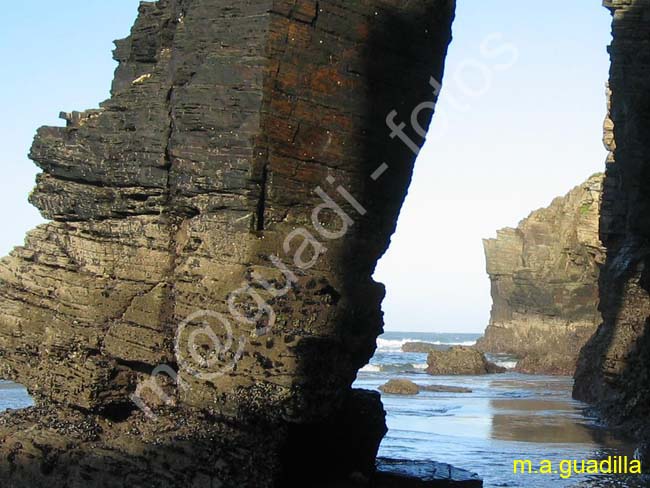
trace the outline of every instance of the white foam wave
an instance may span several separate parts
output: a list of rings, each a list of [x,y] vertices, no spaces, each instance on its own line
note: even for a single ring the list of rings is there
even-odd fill
[[[508,369],[515,369],[518,363],[517,361],[511,361],[505,360],[507,361],[495,361],[495,365]]]
[[[375,365],[368,364],[362,368],[361,369],[360,371],[363,372],[379,372],[381,371],[380,367]]]
[[[401,352],[403,344],[412,342],[424,342],[420,340],[408,338],[399,340],[391,340],[379,338],[377,340],[377,350],[384,352]],[[472,346],[476,344],[476,341],[451,342],[433,341],[424,341],[429,344],[440,345],[449,345]]]
[[[419,363],[415,364],[412,364],[413,368],[419,370],[423,370],[427,369],[428,365],[427,363]]]
[[[402,346],[408,342],[414,342],[414,339],[392,340],[377,338],[377,346],[378,350],[383,351],[401,351]]]

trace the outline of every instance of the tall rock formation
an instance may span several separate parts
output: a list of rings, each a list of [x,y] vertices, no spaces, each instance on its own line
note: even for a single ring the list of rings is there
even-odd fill
[[[411,177],[416,147],[421,146],[437,91],[429,78],[441,79],[454,5],[452,0],[350,2],[342,0],[163,0],[142,3],[130,37],[116,43],[117,69],[110,99],[95,110],[63,114],[68,126],[39,129],[30,156],[43,170],[31,200],[51,222],[28,233],[25,243],[0,262],[0,377],[25,384],[38,403],[36,408],[0,416],[0,480],[12,488],[52,486],[237,487],[305,486],[305,477],[342,478],[356,471],[372,474],[377,447],[385,429],[381,404],[375,395],[349,389],[358,369],[369,361],[382,328],[380,305],[385,289],[371,279],[377,260],[385,252]],[[397,128],[392,132],[385,119],[394,109]]]
[[[493,304],[489,326],[477,347],[487,352],[514,354],[521,358],[517,367],[520,371],[530,373],[573,374],[579,351],[602,320],[598,311],[598,285],[599,267],[604,260],[604,250],[598,236],[599,211],[604,175],[597,174],[569,192],[566,196],[555,199],[549,207],[535,211],[515,228],[505,228],[497,232],[497,238],[484,240],[487,270],[490,277]]]
[[[650,219],[650,84],[650,3],[646,0],[605,0],[605,5],[613,14],[610,76],[611,112],[608,118],[606,138],[611,151],[605,179],[601,223],[601,238],[607,249],[607,260],[600,277],[600,305],[604,322],[582,351],[576,375],[574,397],[596,404],[607,420],[641,436],[650,437],[650,429],[647,422],[650,411],[650,332],[648,327],[650,316]]]

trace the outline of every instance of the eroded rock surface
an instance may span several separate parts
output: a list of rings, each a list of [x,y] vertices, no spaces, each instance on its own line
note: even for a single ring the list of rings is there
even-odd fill
[[[427,385],[417,384],[410,380],[404,379],[392,379],[378,388],[382,393],[396,395],[416,395],[421,392],[444,393],[472,393],[471,389],[463,387],[440,385]],[[480,374],[484,374],[487,369],[486,367]]]
[[[386,116],[395,109],[395,121],[416,148],[422,144],[436,92],[430,78],[441,79],[454,5],[451,0],[349,2],[340,0],[162,0],[142,3],[130,37],[116,43],[117,69],[110,99],[94,110],[62,114],[68,126],[40,128],[30,156],[44,170],[30,199],[51,222],[30,232],[24,244],[0,262],[0,377],[23,383],[38,402],[35,410],[4,415],[0,420],[0,469],[3,481],[13,488],[51,486],[233,487],[304,486],[304,475],[319,472],[335,478],[370,470],[384,429],[382,404],[372,395],[349,390],[358,369],[369,361],[382,328],[381,302],[385,289],[371,278],[376,262],[386,249],[411,176],[415,153],[386,126]],[[341,420],[351,411],[367,413],[366,431],[356,431]],[[314,454],[305,464],[292,463],[300,451]],[[352,445],[358,454],[338,455],[340,445]],[[430,109],[418,111],[414,129],[411,113],[425,101]],[[152,373],[160,373],[155,384],[147,383]]]
[[[613,41],[610,47],[612,65],[610,73],[611,109],[607,124],[606,139],[611,152],[606,172],[601,221],[601,238],[607,248],[607,260],[600,277],[600,306],[604,322],[582,351],[577,370],[574,394],[576,398],[594,403],[607,420],[643,437],[650,438],[647,420],[650,413],[650,339],[648,329],[650,314],[650,282],[648,278],[650,260],[650,222],[648,218],[650,206],[650,189],[648,185],[650,145],[650,76],[650,46],[647,39],[650,26],[650,2],[643,0],[605,0],[605,4],[613,14]]]
[[[458,346],[454,346],[444,351],[433,350],[428,353],[426,372],[431,375],[478,375],[502,373],[506,370],[488,361],[483,353],[472,347]]]
[[[397,395],[417,395],[420,391],[420,387],[415,383],[409,380],[405,379],[391,379],[386,383],[378,388],[383,393]]]
[[[378,462],[380,472],[382,476],[382,483],[379,488],[465,488],[479,488],[484,485],[478,475],[446,464],[427,461],[412,462],[410,461],[380,458]]]
[[[497,231],[497,238],[484,241],[487,269],[490,278],[493,303],[489,325],[483,338],[478,341],[477,347],[485,352],[513,354],[521,358],[517,368],[525,373],[573,374],[580,349],[591,336],[601,321],[598,305],[598,284],[599,268],[605,258],[605,252],[598,235],[599,213],[604,175],[598,173],[562,197],[555,199],[549,207],[535,211],[515,228],[507,228]]]

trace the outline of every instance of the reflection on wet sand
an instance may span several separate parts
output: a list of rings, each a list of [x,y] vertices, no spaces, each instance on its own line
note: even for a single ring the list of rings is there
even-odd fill
[[[521,375],[515,379],[512,377],[498,377],[490,382],[490,386],[496,389],[501,389],[519,391],[537,392],[543,395],[551,395],[558,392],[563,393],[570,389],[573,383],[573,379],[569,377],[529,377]]]
[[[597,427],[589,418],[584,416],[584,408],[580,403],[564,400],[529,398],[494,398],[489,400],[489,405],[492,412],[491,433],[491,438],[497,440],[554,444],[593,444],[606,445],[612,447],[620,447],[626,444],[610,433]],[[555,382],[532,384],[526,386],[531,389],[554,390],[553,385],[559,389],[566,388],[565,381],[559,380]],[[522,390],[522,382],[512,382],[500,381],[498,386],[502,388],[510,386],[517,389]]]
[[[564,460],[604,459],[610,456],[631,456],[635,445],[617,439],[585,412],[587,406],[570,398],[574,380],[568,377],[529,376],[512,372],[498,375],[431,377],[422,372],[415,372],[412,365],[426,361],[426,355],[382,352],[374,360],[376,365],[402,365],[398,376],[420,384],[438,384],[471,389],[472,393],[426,392],[413,396],[382,395],[389,429],[381,447],[381,456],[425,461],[440,460],[482,474],[485,488],[650,488],[648,481],[637,476],[575,474],[569,479],[562,478],[560,473],[523,475],[513,473],[513,459],[527,459],[535,463],[545,458],[557,466]],[[377,369],[373,371],[362,372],[354,386],[375,389],[396,377],[396,373]]]

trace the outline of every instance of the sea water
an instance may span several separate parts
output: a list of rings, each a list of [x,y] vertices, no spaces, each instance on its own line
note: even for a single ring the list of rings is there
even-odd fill
[[[513,474],[514,459],[530,459],[534,464],[544,459],[552,460],[556,467],[561,460],[603,459],[611,455],[632,455],[633,445],[613,435],[588,414],[585,405],[570,398],[573,381],[570,377],[532,376],[511,372],[497,375],[467,376],[431,376],[426,373],[426,354],[401,352],[402,345],[407,342],[419,341],[443,345],[457,344],[472,345],[480,334],[400,333],[385,333],[377,342],[377,352],[369,364],[359,372],[355,387],[375,390],[392,378],[406,378],[422,385],[442,385],[468,387],[473,393],[443,393],[423,392],[416,396],[382,395],[389,431],[382,443],[379,454],[384,457],[445,462],[480,474],[484,479],[486,488],[508,487],[543,488],[565,487],[604,488],[632,488],[650,486],[636,476],[608,475],[574,475],[569,479],[563,479],[558,475]],[[0,411],[28,407],[32,402],[25,389],[12,383],[0,381]],[[517,363],[510,357],[492,357],[497,363],[512,368]]]
[[[18,409],[27,407],[33,405],[32,401],[25,388],[10,382],[0,380],[0,412],[4,412],[8,409]]]
[[[486,488],[509,487],[541,488],[570,487],[607,488],[612,487],[629,488],[650,486],[637,476],[607,475],[574,475],[565,480],[558,474],[513,474],[514,459],[530,459],[535,469],[540,460],[549,459],[556,468],[561,460],[603,459],[611,455],[627,455],[632,460],[633,448],[630,443],[616,437],[587,413],[587,406],[571,398],[573,379],[568,377],[534,376],[508,372],[504,374],[473,376],[432,376],[425,373],[426,354],[400,352],[403,343],[418,341],[439,344],[474,344],[480,334],[400,333],[390,332],[378,338],[376,354],[368,365],[359,372],[355,387],[378,390],[379,386],[394,378],[405,378],[422,385],[444,385],[470,388],[473,393],[444,393],[422,392],[415,396],[382,395],[389,430],[381,445],[379,456],[405,459],[441,461],[478,473],[484,478]],[[517,364],[513,357],[501,356],[489,358],[503,366],[512,368]]]

